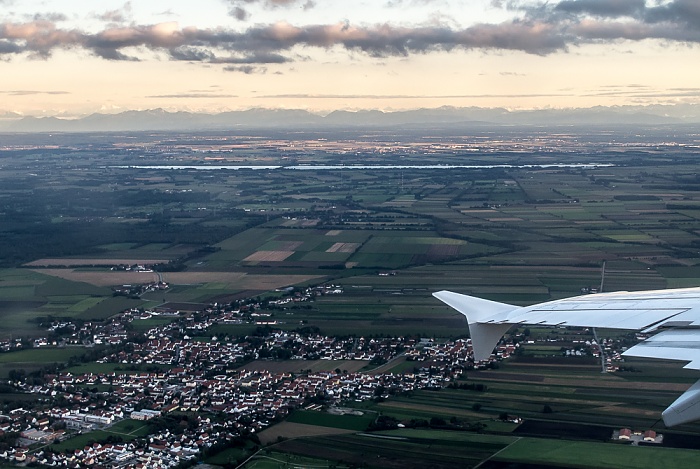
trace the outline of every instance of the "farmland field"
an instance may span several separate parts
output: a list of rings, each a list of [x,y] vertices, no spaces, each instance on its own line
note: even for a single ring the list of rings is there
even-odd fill
[[[501,129],[502,138],[480,126],[445,129],[438,125],[425,139],[399,129],[319,131],[302,144],[295,132],[280,131],[274,138],[242,135],[240,128],[205,135],[150,133],[51,137],[50,145],[26,146],[22,136],[4,135],[0,191],[0,338],[11,349],[31,346],[35,337],[60,345],[73,328],[87,327],[76,344],[90,343],[92,322],[100,327],[126,308],[183,311],[179,316],[142,315],[125,325],[125,334],[144,340],[142,333],[177,320],[185,322],[212,303],[253,302],[263,321],[240,319],[241,324],[213,322],[193,339],[206,342],[215,337],[242,341],[266,328],[355,337],[405,336],[443,340],[468,336],[465,318],[430,295],[444,289],[518,305],[569,297],[601,285],[605,263],[604,291],[700,286],[700,196],[698,191],[696,131],[671,127],[608,129],[561,128],[554,139],[537,128]],[[405,428],[370,435],[362,434],[372,419],[299,411],[286,424],[267,429],[267,458],[255,458],[246,467],[279,467],[279,460],[339,467],[475,467],[506,467],[513,462],[564,467],[654,467],[662,465],[663,448],[632,448],[599,442],[616,428],[660,429],[671,446],[700,435],[699,423],[666,430],[658,420],[660,412],[697,379],[696,373],[674,364],[628,361],[629,370],[602,375],[596,359],[561,356],[576,334],[590,341],[590,332],[532,327],[527,331],[539,343],[521,343],[518,354],[490,370],[467,370],[454,384],[463,388],[418,390],[356,403],[367,415],[392,417]],[[71,363],[71,373],[115,373],[146,369],[147,364],[89,363],[74,364],[95,349],[77,345],[0,352],[0,376],[24,372],[40,383],[39,369]],[[378,368],[363,361],[250,361],[241,370],[301,373],[319,371],[414,373],[436,362],[413,362],[403,356]],[[132,165],[210,164],[209,157],[231,164],[338,164],[340,169],[232,171],[136,167]],[[168,282],[169,289],[127,293],[111,288],[159,282]],[[155,263],[154,272],[112,271],[111,266],[126,263]],[[303,298],[304,287],[331,283],[338,293]],[[67,450],[111,435],[102,431],[63,442]],[[670,461],[676,467],[688,465],[695,452],[678,451]],[[246,452],[230,449],[220,455],[222,463],[238,462]],[[2,402],[17,406],[28,397],[11,391]],[[482,168],[427,168],[407,165],[465,165]],[[116,428],[111,431],[135,437],[136,429]],[[501,418],[504,414],[525,419],[522,425]],[[603,338],[617,338],[616,331],[597,331]]]
[[[372,413],[361,415],[334,415],[329,413],[317,411],[309,411],[297,410],[290,415],[287,419],[288,422],[316,426],[336,428],[357,431],[361,431],[366,430],[371,422],[375,420],[376,414]]]
[[[124,264],[128,265],[139,264],[141,265],[168,262],[169,259],[151,259],[129,258],[68,258],[59,259],[43,258],[24,265],[31,267],[46,267],[53,266],[64,267],[117,265]]]
[[[275,446],[276,451],[282,451],[301,456],[310,456],[335,461],[342,464],[367,465],[374,467],[401,467],[408,468],[431,467],[435,468],[474,467],[481,461],[502,449],[515,439],[508,437],[481,436],[469,433],[453,434],[437,431],[406,431],[394,436],[394,432],[377,435],[372,434],[344,435],[317,437],[285,441]]]
[[[646,447],[641,448],[603,443],[597,443],[574,441],[561,441],[526,438],[517,440],[496,455],[492,461],[515,462],[527,464],[570,467],[573,463],[577,467],[586,468],[637,469],[665,467],[691,467],[697,462],[698,452],[693,450],[674,449]],[[481,467],[501,467],[487,464]]]

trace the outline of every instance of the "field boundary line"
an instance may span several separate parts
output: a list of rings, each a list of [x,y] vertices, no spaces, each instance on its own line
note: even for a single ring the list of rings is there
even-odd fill
[[[524,438],[522,437],[517,437],[517,439],[503,448],[498,451],[479,463],[479,464],[474,467],[474,469],[477,469],[490,460],[495,457],[502,452],[518,442]]]

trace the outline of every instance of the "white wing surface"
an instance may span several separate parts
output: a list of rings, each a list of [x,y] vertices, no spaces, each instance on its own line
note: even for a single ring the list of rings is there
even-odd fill
[[[520,307],[446,291],[435,292],[434,296],[466,316],[470,331],[475,360],[486,360],[500,339],[511,326],[521,324],[536,325],[596,327],[649,332],[662,331],[629,349],[623,355],[628,356],[686,361],[685,368],[700,370],[700,288],[687,288],[633,292],[621,292],[587,295]],[[663,413],[664,421],[668,427],[700,419],[700,380]]]

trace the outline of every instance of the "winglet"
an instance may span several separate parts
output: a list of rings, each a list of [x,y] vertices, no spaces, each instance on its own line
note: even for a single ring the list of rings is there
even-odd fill
[[[519,308],[516,306],[492,301],[443,290],[432,294],[433,296],[463,314],[467,319],[475,361],[487,360],[500,339],[512,325],[499,323],[494,324],[484,322],[496,314],[509,312]]]
[[[668,427],[690,422],[700,419],[700,379],[662,413],[662,415],[665,425]]]

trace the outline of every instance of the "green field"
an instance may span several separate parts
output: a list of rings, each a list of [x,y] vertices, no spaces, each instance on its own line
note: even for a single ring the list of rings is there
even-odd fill
[[[370,424],[376,417],[376,413],[366,413],[360,416],[356,415],[336,415],[324,412],[316,411],[309,411],[297,410],[290,415],[287,419],[289,422],[328,427],[360,431],[366,430]]]
[[[148,293],[142,302],[111,297],[110,289],[15,269],[0,270],[0,334],[11,329],[16,334],[39,334],[35,318],[50,316],[99,321],[126,308],[151,306],[164,300],[194,302],[228,301],[242,295],[263,295],[273,289],[268,282],[221,280],[216,273],[237,272],[247,275],[297,275],[321,277],[344,285],[344,295],[318,300],[310,311],[287,311],[279,327],[292,330],[303,320],[329,334],[419,334],[446,336],[464,328],[459,316],[430,297],[432,290],[449,289],[519,305],[576,295],[582,288],[599,284],[602,261],[607,262],[606,291],[694,286],[700,283],[698,254],[693,247],[700,235],[697,194],[679,182],[670,196],[668,181],[683,181],[694,162],[679,156],[671,166],[665,158],[649,155],[646,162],[625,167],[626,155],[615,154],[617,166],[581,169],[522,168],[442,171],[413,170],[393,171],[359,170],[343,175],[335,171],[298,172],[170,173],[166,179],[157,171],[150,171],[123,195],[134,206],[120,206],[120,217],[109,218],[109,236],[96,236],[89,255],[98,258],[147,258],[180,259],[185,269],[167,292]],[[143,223],[143,209],[172,210],[171,226]],[[92,174],[96,185],[92,195],[101,202],[109,191],[111,175]],[[154,190],[170,191],[180,187],[191,195],[165,196],[162,205],[153,202]],[[515,155],[490,155],[483,161],[506,162]],[[538,161],[539,157],[521,155],[517,158]],[[321,162],[330,155],[309,156]],[[400,180],[412,181],[396,191]],[[230,203],[238,212],[226,212]],[[396,276],[378,276],[393,271]],[[53,223],[67,223],[68,217]]]
[[[103,430],[96,430],[74,436],[73,437],[59,443],[55,443],[50,446],[51,449],[57,452],[71,451],[77,449],[81,449],[90,444],[97,442],[104,442],[108,440],[128,442],[140,437],[148,435],[150,431],[147,425],[142,422],[129,419],[125,419]]]
[[[0,363],[41,363],[60,362],[74,356],[82,355],[86,350],[82,347],[67,347],[63,348],[45,347],[46,348],[30,349],[13,352],[0,353]]]
[[[344,469],[349,466],[332,461],[310,457],[278,452],[266,449],[258,453],[248,462],[243,467],[247,469],[278,469],[294,467],[295,468],[327,468],[331,465],[339,469]],[[230,462],[231,460],[236,461],[240,456],[241,451],[234,449],[230,449],[214,457],[207,459],[206,462],[210,464],[224,464]]]
[[[650,447],[635,447],[609,443],[598,443],[574,441],[562,441],[543,439],[524,438],[516,441],[494,456],[493,461],[515,462],[523,464],[585,468],[636,469],[650,469],[662,467],[693,467],[697,462],[700,452],[696,450],[690,450]]]
[[[385,432],[378,434],[364,434],[317,437],[286,441],[275,446],[276,451],[283,451],[305,457],[314,456],[319,459],[327,459],[342,464],[364,465],[370,467],[382,467],[390,462],[395,467],[415,468],[424,467],[442,468],[459,467],[473,467],[483,460],[501,450],[515,438],[478,435],[471,433],[453,433],[440,431],[408,430],[399,433]]]
[[[272,139],[241,135],[238,129],[195,138],[190,134],[141,133],[83,137],[87,143],[72,143],[76,136],[52,135],[50,147],[4,151],[0,191],[0,340],[41,337],[59,342],[61,337],[46,330],[51,321],[103,321],[128,308],[148,308],[167,303],[227,304],[244,298],[280,299],[286,287],[333,283],[343,292],[277,307],[260,307],[277,322],[276,329],[316,328],[324,335],[454,338],[468,335],[465,318],[430,295],[444,289],[518,305],[569,297],[601,283],[601,266],[605,263],[605,291],[700,286],[700,194],[698,190],[696,136],[686,136],[685,143],[659,146],[647,142],[675,142],[678,129],[634,128],[634,137],[626,131],[566,128],[551,142],[535,128],[503,130],[504,138],[491,148],[492,132],[462,128],[454,135],[442,128],[425,141],[396,129],[359,132],[347,128],[332,135],[320,131],[302,142],[297,134],[281,131]],[[673,437],[700,435],[699,423],[666,430],[658,421],[660,412],[697,378],[696,372],[663,362],[627,361],[630,371],[601,375],[594,359],[561,358],[561,346],[585,335],[581,331],[531,327],[531,337],[554,342],[523,345],[519,354],[490,371],[468,371],[455,383],[463,389],[423,390],[355,404],[368,412],[362,417],[296,410],[289,421],[331,429],[365,431],[378,413],[395,419],[407,428],[371,436],[359,434],[284,441],[249,463],[247,467],[282,467],[286,464],[350,467],[474,467],[489,457],[496,468],[513,461],[574,467],[663,467],[666,448],[631,448],[600,442],[617,427],[656,428]],[[258,164],[452,164],[456,161],[507,167],[439,170],[415,168],[291,171],[170,171],[119,167],[135,163],[202,162],[210,144],[217,159]],[[68,362],[87,351],[81,347],[25,350],[0,354],[0,377],[12,370],[37,371],[48,364]],[[111,286],[154,281],[159,276],[110,270],[109,264],[148,259],[171,261],[157,267],[170,286],[137,299],[113,296]],[[140,431],[122,424],[65,441],[66,450],[109,437],[134,438]],[[255,332],[256,324],[216,325],[197,334],[196,341],[226,336],[230,340]],[[69,369],[75,373],[135,372],[144,366],[87,363]],[[128,324],[129,333],[140,334],[176,319],[155,317]],[[47,257],[78,269],[28,269],[27,264]],[[424,364],[400,359],[386,366],[391,373],[411,373]],[[248,452],[231,448],[211,460],[223,464],[239,460]],[[16,407],[34,397],[8,391],[3,401]],[[674,450],[673,467],[688,466],[692,452]],[[613,165],[543,168],[531,165],[570,162]],[[501,421],[502,414],[524,418],[522,425]],[[598,331],[602,337],[617,337],[615,331]]]

